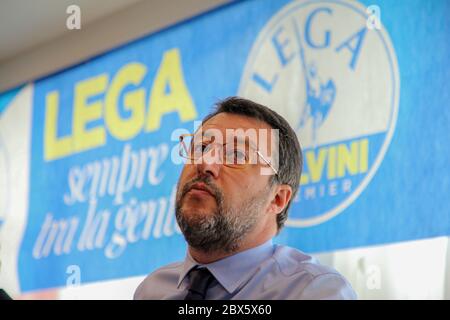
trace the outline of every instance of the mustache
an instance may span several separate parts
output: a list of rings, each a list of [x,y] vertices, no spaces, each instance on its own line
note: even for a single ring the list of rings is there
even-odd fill
[[[188,182],[184,185],[182,190],[180,200],[182,200],[186,194],[190,191],[193,185],[200,182],[205,184],[211,192],[213,196],[219,204],[223,202],[223,195],[221,191],[216,185],[212,183],[211,178],[207,176],[200,176],[196,178],[195,178]]]

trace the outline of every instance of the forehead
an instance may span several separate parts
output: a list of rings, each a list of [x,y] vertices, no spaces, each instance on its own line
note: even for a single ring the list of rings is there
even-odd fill
[[[249,129],[253,129],[257,130],[262,129],[272,129],[270,125],[269,125],[263,121],[243,115],[227,113],[223,112],[216,115],[205,122],[202,126],[202,130],[204,131],[208,129],[220,129],[224,134],[226,129],[241,129],[245,130]]]
[[[236,129],[240,128],[247,129],[253,128],[254,129],[272,129],[269,125],[263,121],[253,118],[244,115],[224,112],[222,112],[209,119],[203,124],[203,128],[210,127],[229,129]]]
[[[238,136],[237,139],[239,141],[247,141],[254,146],[258,145],[262,141],[257,141],[259,137],[260,130],[269,130],[273,128],[263,121],[243,115],[227,113],[223,112],[216,115],[208,120],[202,125],[201,130],[203,136],[209,136],[211,132],[215,132],[219,130],[225,138],[227,130],[237,130],[233,133],[244,132],[249,132],[254,129],[255,135],[243,136]]]

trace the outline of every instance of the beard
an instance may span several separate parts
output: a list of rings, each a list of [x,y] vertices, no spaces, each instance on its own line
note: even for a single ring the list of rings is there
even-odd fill
[[[177,192],[175,213],[178,224],[188,244],[195,249],[200,250],[206,253],[213,252],[219,252],[232,253],[237,250],[247,234],[254,229],[262,213],[267,197],[269,189],[267,188],[263,194],[256,195],[247,200],[237,207],[234,207],[226,205],[223,194],[220,189],[214,185],[209,177],[199,177],[185,184],[182,190],[178,188]],[[209,189],[215,198],[217,206],[212,214],[207,214],[187,213],[182,208],[182,202],[186,193],[190,191],[192,185],[198,182],[203,182]]]

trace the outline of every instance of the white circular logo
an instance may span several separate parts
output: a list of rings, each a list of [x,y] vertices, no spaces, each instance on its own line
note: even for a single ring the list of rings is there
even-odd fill
[[[357,3],[343,0],[324,1],[296,1],[287,5],[274,15],[259,34],[249,55],[241,81],[238,94],[271,107],[287,119],[296,131],[303,150],[304,162],[300,190],[294,202],[286,225],[300,227],[310,226],[325,222],[347,208],[364,190],[380,165],[388,147],[395,128],[399,98],[399,74],[396,55],[385,28],[375,29],[367,27],[368,16],[365,7]]]

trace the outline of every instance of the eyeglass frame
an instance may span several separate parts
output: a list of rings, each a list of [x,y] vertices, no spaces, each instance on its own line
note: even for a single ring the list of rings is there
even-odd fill
[[[181,134],[179,137],[179,143],[180,147],[179,151],[179,155],[186,159],[195,160],[197,159],[187,158],[185,157],[181,154],[182,150],[182,143],[185,147],[184,140],[183,142],[184,138],[189,137],[195,138],[195,134],[189,133],[191,134]],[[278,177],[278,170],[275,169],[272,164],[271,161],[265,158],[260,151],[261,150],[255,149],[257,150],[253,150],[274,172]],[[239,168],[241,167],[233,167],[229,166],[225,163],[221,163],[224,165],[235,169]],[[248,163],[244,163],[246,164],[242,164],[243,166],[248,165]],[[203,153],[201,157],[205,156],[204,155]],[[224,143],[222,146],[225,145]]]

